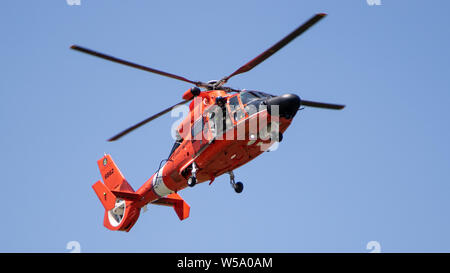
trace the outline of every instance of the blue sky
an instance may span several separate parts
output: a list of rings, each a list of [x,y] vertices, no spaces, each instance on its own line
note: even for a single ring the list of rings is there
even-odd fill
[[[68,252],[66,246],[69,241],[79,241],[82,252],[370,252],[365,247],[370,240],[379,242],[382,252],[450,252],[450,219],[448,215],[450,183],[450,79],[449,74],[450,22],[448,1],[382,0],[382,6],[369,6],[365,0],[279,1],[214,1],[157,1],[81,0],[81,6],[68,6],[65,0],[53,1],[5,1],[0,10],[0,139],[3,212],[0,228],[0,252]],[[176,119],[166,115],[117,142],[109,143],[105,140],[123,129],[179,101],[188,84],[108,62],[69,50],[70,44],[77,44],[196,80],[206,81],[227,75],[260,53],[318,12],[327,12],[329,16],[255,69],[230,80],[229,86],[265,91],[274,94],[295,93],[304,99],[347,104],[344,111],[331,111],[307,108],[298,114],[278,150],[263,155],[234,172],[245,185],[244,193],[237,195],[229,185],[227,176],[220,177],[210,186],[204,183],[179,193],[191,205],[191,217],[181,223],[171,208],[152,206],[140,218],[130,233],[113,232],[103,228],[103,209],[90,186],[100,178],[96,162],[105,152],[110,153],[135,190],[152,175],[173,144],[169,128]]]

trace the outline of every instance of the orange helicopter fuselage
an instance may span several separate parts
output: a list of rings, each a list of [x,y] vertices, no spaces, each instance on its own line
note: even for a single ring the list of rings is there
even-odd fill
[[[265,125],[279,122],[279,132],[283,133],[291,123],[292,119],[269,115],[266,109],[250,114],[246,112],[241,100],[236,100],[240,103],[233,110],[233,105],[230,105],[230,99],[239,94],[231,95],[221,90],[204,91],[190,103],[188,116],[179,125],[177,131],[183,140],[169,158],[149,180],[135,192],[145,197],[139,202],[140,206],[153,202],[173,192],[177,192],[187,187],[187,180],[191,173],[192,164],[194,161],[198,169],[197,174],[197,183],[208,181],[213,182],[216,177],[229,172],[245,164],[260,155],[275,142],[270,138],[261,139],[258,134],[263,128],[259,128],[253,134],[250,124]],[[220,136],[214,135],[211,127],[214,122],[207,113],[209,109],[215,106],[216,97],[226,98],[226,106],[225,118],[229,126]],[[201,124],[200,134],[194,135],[196,124]],[[241,115],[235,115],[238,111]]]

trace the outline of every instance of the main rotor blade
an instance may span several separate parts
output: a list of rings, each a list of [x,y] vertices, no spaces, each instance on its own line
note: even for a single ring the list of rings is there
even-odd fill
[[[180,102],[160,112],[132,126],[116,135],[109,139],[108,140],[109,142],[117,140],[125,135],[138,128],[155,119],[169,112],[176,107],[180,105],[182,105],[190,101],[191,100],[187,100]]]
[[[305,106],[320,108],[336,110],[340,110],[344,108],[346,106],[344,105],[333,104],[327,103],[318,102],[303,100],[302,98],[301,103],[302,104],[300,105]]]
[[[73,45],[72,44],[71,49],[94,56],[107,60],[121,64],[133,67],[137,69],[143,70],[149,72],[154,73],[171,78],[187,82],[195,85],[200,87],[204,85],[202,82],[196,81],[192,81],[183,77],[162,71],[141,65],[137,64],[124,60],[111,56],[105,54],[89,49],[77,45]]]
[[[327,15],[325,13],[317,14],[296,29],[284,38],[270,48],[265,51],[249,62],[234,72],[230,75],[222,79],[223,83],[227,82],[230,78],[236,75],[247,72],[255,67],[264,61],[297,37],[303,33]]]

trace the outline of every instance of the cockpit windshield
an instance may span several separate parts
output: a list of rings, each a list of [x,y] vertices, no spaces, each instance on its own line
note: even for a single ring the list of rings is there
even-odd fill
[[[176,133],[176,140],[172,148],[168,157],[169,159],[171,156],[175,151],[181,144],[183,141],[183,140],[179,134],[177,130]]]
[[[243,105],[245,105],[254,100],[262,98],[257,94],[256,93],[249,91],[244,92],[240,93],[241,100]]]
[[[268,94],[258,91],[244,91],[240,93],[241,100],[243,104],[244,105],[245,105],[255,100],[260,99],[274,97],[273,95]]]
[[[275,97],[272,95],[257,91],[244,91],[240,93],[240,95],[241,101],[244,107],[245,113],[246,111],[249,116],[261,110],[260,107],[263,102],[268,98]]]

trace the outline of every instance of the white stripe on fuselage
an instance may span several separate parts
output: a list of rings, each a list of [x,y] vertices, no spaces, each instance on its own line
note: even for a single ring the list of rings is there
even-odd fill
[[[153,185],[153,189],[156,194],[161,197],[164,197],[173,192],[173,191],[168,188],[167,187],[164,182],[163,177],[163,172],[164,166],[154,175],[152,185]]]

